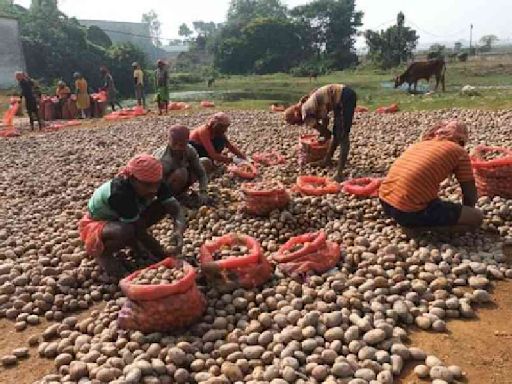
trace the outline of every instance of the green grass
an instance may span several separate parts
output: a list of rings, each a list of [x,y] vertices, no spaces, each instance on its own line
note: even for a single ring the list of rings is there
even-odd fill
[[[317,87],[330,83],[344,83],[354,88],[359,98],[359,105],[367,106],[372,110],[379,106],[398,103],[402,111],[431,110],[449,108],[490,109],[512,109],[512,56],[503,56],[498,59],[486,60],[473,57],[469,63],[448,63],[446,75],[447,93],[439,92],[429,95],[411,95],[402,90],[381,87],[383,83],[391,83],[400,70],[383,71],[367,68],[332,73],[328,75],[319,77],[316,81],[310,82],[308,78],[298,78],[285,74],[279,74],[256,76],[232,76],[218,79],[213,87],[208,89],[204,83],[186,84],[172,92],[191,92],[213,91],[213,94],[200,94],[187,98],[178,96],[173,99],[179,101],[199,101],[203,99],[213,100],[220,109],[258,109],[268,110],[271,103],[280,103],[289,104],[297,102],[299,98]],[[460,95],[459,90],[467,84],[474,86],[506,87],[502,89],[480,89],[481,96],[469,97]],[[0,92],[0,114],[8,108],[8,97]],[[148,94],[147,101],[152,100],[152,96]],[[130,105],[129,100],[122,104]],[[431,87],[435,81],[431,79]],[[420,84],[426,84],[423,80]]]
[[[383,83],[390,83],[400,70],[381,71],[372,69],[359,69],[333,73],[321,77],[311,83],[308,78],[298,78],[285,74],[279,74],[256,76],[233,76],[217,80],[211,91],[217,92],[203,97],[215,100],[219,107],[234,109],[267,109],[271,103],[293,103],[316,87],[330,83],[344,83],[354,88],[358,94],[360,105],[364,105],[373,110],[378,106],[398,103],[403,111],[443,109],[441,108],[456,108],[500,109],[512,107],[512,58],[503,58],[499,61],[487,62],[479,59],[466,63],[448,63],[446,75],[446,84],[447,92],[439,92],[429,95],[411,95],[402,90],[381,87]],[[460,95],[460,89],[467,84],[474,86],[507,86],[511,89],[480,89],[481,96],[469,97]],[[175,91],[208,91],[204,84],[188,84]],[[224,92],[234,92],[228,96]],[[435,82],[431,78],[431,87]]]

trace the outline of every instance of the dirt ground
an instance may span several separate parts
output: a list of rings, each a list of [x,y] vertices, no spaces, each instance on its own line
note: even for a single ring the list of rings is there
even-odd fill
[[[473,320],[457,320],[448,322],[448,332],[443,334],[415,331],[411,332],[411,345],[421,347],[428,353],[436,354],[447,365],[459,365],[467,373],[467,379],[463,383],[478,384],[508,384],[512,382],[512,282],[499,282],[493,293],[494,303],[478,308],[478,318]],[[0,384],[31,384],[36,380],[47,374],[52,373],[54,369],[53,361],[41,358],[37,355],[37,347],[30,350],[30,358],[20,362],[17,367],[9,369],[0,368]],[[0,330],[2,334],[0,348],[0,356],[11,353],[13,349],[28,346],[27,341],[31,335],[40,333],[47,327],[47,323],[32,327],[20,333],[15,332],[13,324],[3,318],[0,322]],[[415,364],[408,364],[403,374],[398,380],[397,384],[421,384],[431,382],[419,380],[413,372]],[[99,307],[95,307],[79,316],[85,316],[88,312]]]
[[[411,345],[423,348],[427,352],[435,355],[448,365],[459,365],[467,375],[466,383],[483,384],[508,384],[512,382],[512,282],[502,282],[497,285],[493,293],[494,303],[481,307],[477,310],[478,318],[473,320],[457,320],[448,322],[448,332],[443,334],[414,331],[411,335]],[[413,372],[415,364],[409,364],[398,384],[412,384],[429,383],[430,381],[419,380]]]
[[[19,361],[17,366],[7,369],[0,366],[0,384],[31,384],[48,374],[55,373],[55,369],[53,360],[38,357],[37,346],[30,349],[30,354],[29,358]],[[12,353],[13,349],[24,347],[29,347],[28,340],[32,335],[40,335],[47,327],[53,323],[45,321],[37,326],[30,327],[22,332],[16,332],[14,328],[14,323],[5,319],[0,319],[0,326],[0,357]],[[77,315],[79,320],[85,317],[94,310],[100,310],[105,306],[102,302]]]

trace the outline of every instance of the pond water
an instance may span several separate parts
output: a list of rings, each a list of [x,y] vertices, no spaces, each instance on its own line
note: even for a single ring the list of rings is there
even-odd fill
[[[417,92],[415,93],[426,93],[430,91],[430,85],[424,82],[422,82],[417,84]],[[394,82],[381,82],[381,87],[385,89],[395,89],[394,87]],[[404,83],[401,87],[396,88],[397,91],[408,91],[408,84]],[[413,89],[411,85],[411,90]],[[435,86],[435,81],[434,84]]]
[[[200,101],[206,99],[210,99],[226,101],[257,100],[269,100],[284,103],[293,103],[301,96],[300,92],[296,94],[292,92],[288,93],[267,91],[258,91],[258,92],[247,90],[202,90],[200,91],[192,91],[174,92],[170,93],[171,100],[190,101]]]

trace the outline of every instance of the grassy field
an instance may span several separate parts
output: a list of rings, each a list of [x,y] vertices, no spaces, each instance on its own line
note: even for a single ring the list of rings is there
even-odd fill
[[[298,78],[283,74],[256,76],[234,76],[217,80],[213,88],[208,90],[204,84],[194,84],[186,85],[176,93],[174,99],[197,100],[204,98],[215,100],[218,105],[231,109],[267,109],[272,102],[291,104],[314,88],[325,84],[338,82],[352,86],[359,95],[359,104],[374,108],[380,105],[399,104],[402,110],[427,110],[456,107],[490,109],[512,108],[512,57],[501,57],[496,60],[475,59],[467,63],[448,63],[446,75],[447,93],[438,92],[427,95],[411,95],[402,89],[395,90],[392,86],[392,80],[400,70],[382,71],[370,69],[359,69],[333,73],[320,77],[316,81],[310,82],[309,78]],[[460,89],[467,84],[480,88],[481,96],[468,97],[460,95]],[[436,81],[431,79],[432,89]],[[214,93],[201,93],[207,90]],[[426,87],[426,82],[420,83]]]
[[[512,56],[500,56],[492,58],[473,58],[467,63],[448,63],[446,75],[447,92],[441,92],[419,95],[412,95],[401,89],[394,90],[392,80],[401,70],[382,71],[366,68],[333,73],[319,77],[316,81],[310,82],[309,78],[299,78],[284,74],[279,74],[256,76],[232,76],[218,79],[213,87],[208,89],[204,83],[187,84],[174,91],[170,98],[175,101],[199,101],[205,99],[214,100],[219,107],[226,109],[268,109],[270,104],[275,103],[291,104],[315,88],[328,83],[344,83],[354,88],[359,95],[359,105],[367,106],[372,110],[378,106],[398,103],[402,111],[431,110],[453,107],[487,109],[505,109],[512,108]],[[469,97],[460,95],[460,89],[465,85],[469,85],[479,87],[480,96]],[[8,108],[8,97],[0,92],[0,114]],[[129,105],[134,104],[134,100],[127,100],[122,104]],[[426,83],[422,81],[421,86],[426,87]],[[148,96],[147,100],[152,100],[153,96]],[[434,79],[429,85],[434,86]]]

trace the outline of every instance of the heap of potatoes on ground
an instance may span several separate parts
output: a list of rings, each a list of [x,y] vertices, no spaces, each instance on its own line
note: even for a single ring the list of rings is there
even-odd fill
[[[436,384],[457,382],[463,375],[462,369],[407,344],[410,327],[443,332],[449,319],[473,317],[475,305],[493,300],[488,292],[494,281],[512,277],[512,269],[506,264],[502,246],[512,239],[512,200],[482,197],[477,205],[485,211],[485,224],[476,234],[461,236],[426,235],[410,241],[393,222],[383,216],[377,198],[357,198],[342,194],[307,198],[294,193],[286,210],[272,212],[269,218],[252,217],[240,211],[240,181],[226,174],[217,176],[209,185],[217,206],[189,211],[183,251],[187,260],[195,265],[199,247],[207,240],[234,231],[258,238],[267,257],[292,236],[323,229],[330,240],[343,246],[343,258],[336,269],[300,283],[276,271],[270,281],[258,289],[220,293],[210,287],[201,287],[209,303],[205,314],[197,324],[174,334],[148,333],[119,330],[116,320],[124,299],[116,282],[109,279],[85,253],[76,229],[92,191],[111,176],[134,154],[151,151],[165,142],[164,128],[177,121],[192,127],[206,120],[206,113],[159,118],[146,117],[101,128],[73,129],[47,134],[0,141],[0,316],[12,321],[18,332],[47,320],[49,325],[42,334],[31,337],[28,345],[0,358],[3,365],[23,370],[23,359],[29,354],[55,360],[55,372],[39,379],[38,383],[253,383],[340,383],[361,384],[392,383],[410,359],[419,363],[414,372]],[[470,126],[470,147],[480,143],[512,147],[512,113],[455,110],[402,113],[392,115],[358,114],[353,128],[351,157],[347,172],[354,176],[382,176],[407,146],[417,140],[422,130],[443,118],[459,118]],[[233,112],[230,136],[249,154],[274,148],[285,156],[286,164],[262,168],[259,180],[272,179],[291,187],[299,174],[326,174],[321,170],[298,166],[295,150],[302,129],[283,125],[279,115],[262,112]],[[154,233],[167,247],[172,224],[167,219],[153,228]],[[139,277],[147,283],[154,279],[171,280],[182,273],[161,271]],[[443,185],[444,198],[460,200],[460,193],[454,180]],[[79,313],[92,307],[85,317]]]

